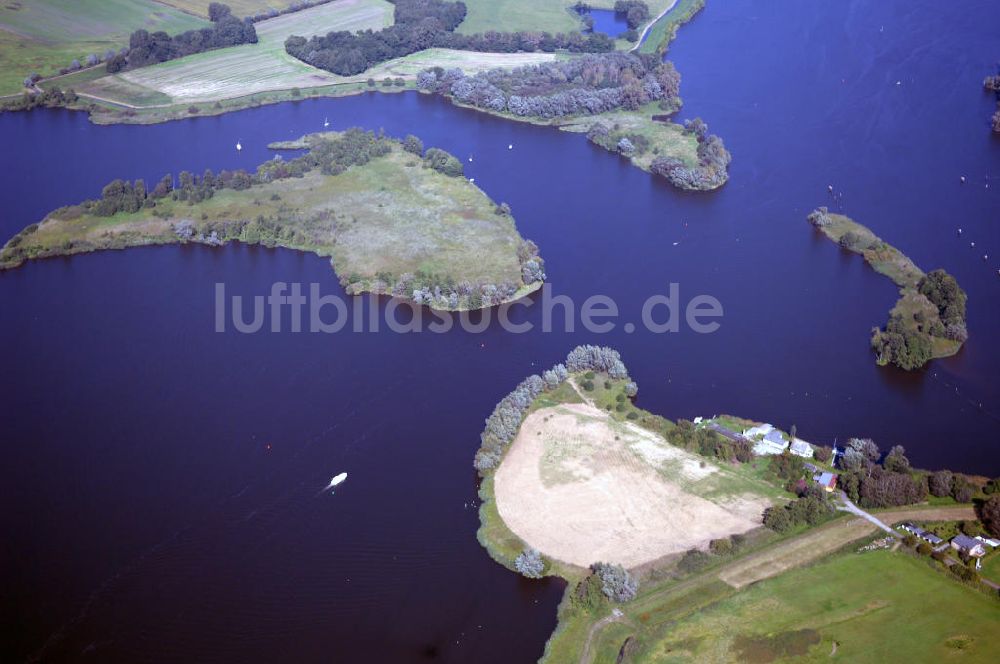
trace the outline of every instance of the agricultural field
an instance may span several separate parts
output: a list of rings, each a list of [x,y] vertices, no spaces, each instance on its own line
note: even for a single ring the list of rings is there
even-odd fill
[[[517,66],[553,60],[557,55],[541,53],[500,54],[431,49],[381,64],[357,76],[342,77],[312,67],[288,55],[284,49],[284,39],[293,34],[307,37],[335,30],[379,29],[392,23],[393,6],[383,0],[339,0],[334,2],[257,23],[259,42],[211,51],[87,82],[77,88],[79,92],[98,99],[130,107],[143,107],[212,102],[270,91],[300,89],[364,82],[369,78],[380,80],[386,77],[414,78],[419,71],[432,66],[459,67],[469,72],[503,66]]]
[[[82,89],[85,93],[138,106],[144,105],[140,99],[146,90],[158,91],[177,103],[212,100],[245,95],[268,90],[329,85],[340,78],[307,65],[287,54],[284,49],[284,39],[293,34],[307,37],[333,30],[348,30],[379,29],[392,23],[392,4],[380,0],[339,0],[334,2],[257,23],[259,42],[201,53],[168,62],[123,73],[111,78],[119,80],[124,97],[106,96],[108,84],[102,81]],[[134,92],[127,92],[132,85]]]
[[[249,16],[274,8],[280,10],[292,5],[295,0],[226,0],[225,4],[229,5],[234,15],[242,17]],[[207,17],[208,13],[208,6],[212,0],[156,0],[159,4],[166,5],[191,14]]]
[[[907,555],[883,550],[862,554],[844,553],[808,568],[794,570],[750,587],[733,596],[675,622],[656,641],[646,641],[628,660],[635,662],[740,661],[768,662],[784,658],[827,659],[856,662],[914,661],[989,661],[1000,629],[1000,605],[994,599],[963,586],[950,577],[932,570],[925,562]]]
[[[34,72],[44,76],[53,75],[76,59],[84,62],[87,55],[93,54],[103,56],[106,51],[127,46],[130,33],[141,28],[153,31],[162,30],[173,34],[208,25],[207,21],[150,0],[5,0],[0,6],[0,94],[16,94],[22,89],[24,78]]]

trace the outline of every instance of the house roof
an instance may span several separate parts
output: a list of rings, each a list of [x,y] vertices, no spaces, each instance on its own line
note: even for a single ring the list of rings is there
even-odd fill
[[[764,436],[764,440],[781,445],[785,445],[787,444],[783,436],[780,431],[776,430],[771,430]]]
[[[819,483],[825,486],[829,486],[836,478],[835,474],[828,472],[822,472],[816,480]]]
[[[982,545],[983,544],[974,538],[961,534],[960,534],[952,539],[952,543],[956,544],[959,548],[970,550]]]

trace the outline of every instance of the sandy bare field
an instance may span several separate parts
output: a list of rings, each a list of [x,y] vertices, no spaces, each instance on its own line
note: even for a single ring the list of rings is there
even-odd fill
[[[525,542],[552,558],[583,567],[602,560],[633,567],[671,553],[707,546],[709,540],[750,530],[759,525],[763,510],[769,503],[765,498],[749,494],[722,496],[712,476],[720,470],[711,463],[703,464],[702,458],[668,444],[664,439],[634,425],[617,423],[602,411],[588,404],[567,404],[530,413],[496,473],[494,486],[497,508],[506,525]],[[701,484],[713,487],[711,500],[696,494]]]

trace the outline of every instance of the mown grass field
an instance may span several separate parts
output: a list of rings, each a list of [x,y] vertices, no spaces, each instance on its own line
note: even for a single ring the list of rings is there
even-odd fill
[[[464,0],[468,11],[466,19],[459,27],[458,32],[469,34],[491,31],[547,31],[553,33],[580,31],[582,27],[581,19],[571,8],[578,0]],[[653,18],[670,4],[671,0],[646,0]],[[588,0],[588,4],[595,8],[610,9],[614,7],[615,0]]]
[[[18,93],[22,88],[24,78],[33,72],[46,76],[52,75],[78,58],[82,63],[89,54],[103,55],[109,49],[118,49],[127,45],[130,33],[137,29],[160,30],[175,33],[206,26],[207,21],[150,0],[5,0],[0,6],[0,94]]]
[[[670,625],[660,638],[646,644],[628,660],[636,662],[743,661],[766,662],[789,658],[879,663],[889,661],[992,661],[1000,628],[1000,603],[930,569],[925,562],[904,554],[878,551],[864,554],[845,553],[808,568],[798,569],[765,581]]]
[[[153,208],[106,217],[89,215],[59,214],[42,223],[34,233],[24,236],[21,245],[31,256],[64,255],[96,250],[178,242],[172,226],[182,220],[191,220],[198,233],[207,234],[216,222],[264,219],[286,230],[277,245],[330,257],[337,274],[353,283],[366,282],[382,271],[397,275],[422,271],[477,283],[522,282],[517,250],[522,240],[510,216],[496,214],[494,202],[464,177],[449,177],[421,165],[418,158],[396,146],[391,154],[331,177],[312,171],[304,177],[279,180],[241,191],[222,189],[211,198],[195,205],[164,198]]]
[[[241,17],[253,15],[271,8],[283,9],[291,5],[294,0],[226,0],[225,4],[229,5],[234,15]],[[155,0],[160,4],[169,6],[189,13],[207,17],[210,0]]]

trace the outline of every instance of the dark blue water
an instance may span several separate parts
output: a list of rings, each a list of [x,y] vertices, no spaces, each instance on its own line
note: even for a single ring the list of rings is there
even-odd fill
[[[470,464],[483,420],[497,400],[525,375],[558,360],[577,342],[618,346],[640,386],[639,405],[674,418],[730,412],[789,426],[816,443],[866,434],[885,448],[903,443],[915,465],[1000,474],[999,312],[995,305],[1000,285],[1000,145],[986,125],[995,102],[980,89],[997,56],[994,3],[965,3],[960,7],[903,0],[883,3],[715,2],[681,31],[669,54],[683,74],[684,117],[703,116],[735,155],[729,184],[715,194],[682,194],[569,133],[503,122],[415,94],[379,95],[288,104],[149,127],[94,127],[79,114],[48,112],[0,116],[7,166],[0,192],[5,237],[57,206],[93,196],[113,177],[157,179],[169,171],[248,167],[270,157],[266,143],[320,129],[326,115],[336,129],[359,124],[398,135],[412,132],[459,155],[475,154],[467,172],[493,198],[511,203],[522,234],[539,242],[554,291],[581,302],[593,293],[614,296],[624,321],[636,322],[644,298],[679,282],[682,299],[710,293],[726,307],[716,334],[576,333],[508,335],[492,326],[483,334],[214,334],[214,283],[225,282],[231,294],[265,295],[274,281],[321,282],[326,292],[340,292],[327,262],[314,256],[244,247],[138,249],[37,262],[0,276],[0,341],[6,351],[0,394],[4,552],[4,660],[39,652],[43,659],[153,660],[534,661],[553,627],[561,583],[524,581],[492,562],[476,542],[475,480]],[[814,233],[803,217],[823,203],[853,216],[928,268],[946,267],[968,291],[970,340],[960,355],[913,374],[876,367],[867,344],[869,327],[882,323],[897,294],[892,284]],[[334,497],[315,495],[340,470],[351,476]],[[538,323],[537,305],[517,314]]]
[[[605,33],[610,36],[615,37],[628,30],[628,24],[624,14],[618,14],[612,10],[602,9],[590,9],[579,13],[582,15],[589,15],[593,20],[592,31]]]

